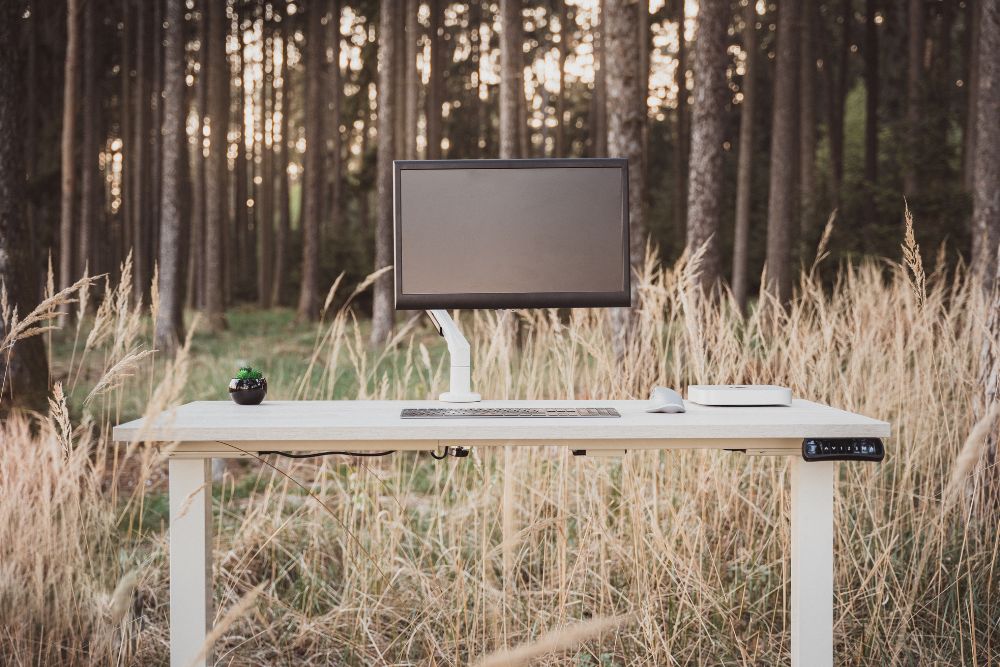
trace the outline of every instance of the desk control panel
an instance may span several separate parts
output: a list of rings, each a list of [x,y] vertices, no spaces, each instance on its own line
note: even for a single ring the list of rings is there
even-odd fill
[[[576,417],[593,418],[617,418],[621,416],[615,408],[595,407],[580,407],[578,408],[408,408],[401,411],[400,417],[404,419],[421,418],[425,419],[454,418],[570,418]]]
[[[881,462],[884,458],[885,452],[882,440],[878,438],[806,438],[802,444],[802,456],[805,461],[829,461],[833,460]]]

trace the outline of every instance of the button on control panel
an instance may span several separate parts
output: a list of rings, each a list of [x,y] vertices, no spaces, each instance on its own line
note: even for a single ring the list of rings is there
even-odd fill
[[[808,438],[803,440],[802,447],[803,460],[810,461],[846,460],[880,462],[884,459],[885,453],[883,442],[878,438]]]

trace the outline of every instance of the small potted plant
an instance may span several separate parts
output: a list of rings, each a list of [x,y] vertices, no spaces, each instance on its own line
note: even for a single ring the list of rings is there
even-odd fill
[[[259,405],[266,396],[267,388],[267,382],[260,370],[247,366],[240,368],[237,374],[230,382],[228,387],[230,395],[234,402],[241,405]]]

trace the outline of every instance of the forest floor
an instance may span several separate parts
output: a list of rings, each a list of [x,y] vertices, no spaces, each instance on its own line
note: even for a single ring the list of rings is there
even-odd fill
[[[317,327],[314,323],[297,323],[294,310],[285,308],[263,310],[249,305],[227,310],[226,317],[228,327],[220,332],[209,332],[203,320],[198,322],[191,341],[188,374],[183,393],[184,402],[199,400],[228,400],[227,384],[241,366],[250,365],[263,371],[268,381],[268,400],[284,400],[293,398],[295,388],[306,373],[316,344]],[[105,371],[106,358],[101,355],[80,355],[85,340],[74,335],[75,329],[67,329],[52,337],[50,341],[50,364],[52,381],[63,381],[72,411],[77,413],[89,391]],[[145,409],[145,395],[136,393],[126,397],[121,406],[120,418],[125,421],[139,417]],[[142,371],[152,387],[161,380],[166,365],[154,363]],[[142,320],[142,339],[151,340],[152,323],[148,317]],[[83,322],[81,328],[85,333],[92,328],[92,315]],[[188,311],[184,319],[189,327],[198,315]],[[359,322],[362,336],[368,335],[368,320]]]

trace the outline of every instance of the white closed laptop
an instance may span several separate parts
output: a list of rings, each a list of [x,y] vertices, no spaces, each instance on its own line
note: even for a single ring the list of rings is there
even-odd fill
[[[792,401],[792,394],[789,388],[773,385],[689,385],[688,390],[688,400],[694,403],[707,406],[790,406]]]

